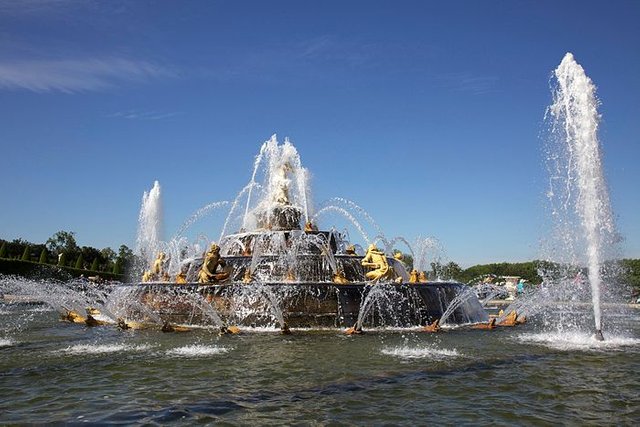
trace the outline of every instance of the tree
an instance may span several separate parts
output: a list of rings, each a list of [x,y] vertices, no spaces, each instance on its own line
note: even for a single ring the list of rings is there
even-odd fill
[[[99,265],[99,260],[96,256],[93,261],[91,265],[90,270],[94,271],[98,271]]]
[[[100,253],[102,257],[106,262],[110,263],[114,262],[117,256],[117,254],[109,247],[100,250]]]
[[[21,259],[21,260],[25,261],[29,261],[30,259],[30,250],[29,246],[25,246]]]
[[[75,232],[59,231],[46,241],[46,248],[54,254],[58,255],[63,252],[64,252],[70,255],[77,253],[79,250],[75,238]]]
[[[120,259],[117,259],[115,263],[114,262],[113,271],[112,269],[113,274],[122,274],[122,268],[121,264]]]
[[[47,252],[46,248],[43,248],[41,251],[39,259],[39,263],[44,264],[48,263],[47,262]]]
[[[443,271],[444,278],[449,279],[451,279],[460,280],[463,271],[457,263],[453,262],[450,262],[444,266]]]
[[[125,245],[121,245],[119,248],[118,255],[116,262],[117,265],[119,262],[120,274],[125,270],[127,270],[133,265],[135,261],[135,257],[132,250]]]
[[[0,258],[6,258],[7,256],[7,246],[6,241],[3,241],[1,246],[0,247]]]
[[[83,258],[82,254],[79,254],[75,264],[75,268],[78,269],[82,269],[83,267]]]
[[[105,271],[111,271],[113,267],[113,265],[117,257],[117,254],[110,248],[109,247],[102,249],[100,252],[101,259],[103,260],[102,270]]]

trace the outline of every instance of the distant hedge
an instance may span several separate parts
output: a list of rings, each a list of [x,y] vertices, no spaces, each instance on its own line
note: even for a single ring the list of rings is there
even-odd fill
[[[69,267],[55,266],[46,264],[42,264],[35,262],[11,259],[0,259],[0,274],[11,275],[18,275],[27,278],[51,278],[61,280],[66,280],[83,275],[86,277],[93,276],[99,276],[104,279],[122,281],[124,280],[124,275],[105,272],[80,269]]]

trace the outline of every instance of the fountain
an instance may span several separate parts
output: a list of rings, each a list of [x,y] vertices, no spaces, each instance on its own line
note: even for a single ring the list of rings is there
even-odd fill
[[[188,307],[159,303],[162,290],[179,287],[197,294],[213,306],[217,326],[224,327],[227,323],[256,326],[274,325],[287,332],[290,327],[303,328],[363,326],[422,326],[439,318],[454,299],[465,290],[464,285],[450,281],[427,281],[424,271],[412,281],[394,246],[399,241],[414,255],[411,245],[402,236],[387,240],[380,228],[365,210],[351,201],[341,198],[330,199],[316,212],[312,212],[307,170],[303,167],[297,149],[287,139],[280,145],[274,135],[261,148],[255,160],[251,178],[232,203],[214,202],[202,208],[184,224],[189,225],[209,208],[230,206],[219,241],[212,244],[203,256],[199,245],[185,246],[182,227],[173,239],[180,238],[182,251],[173,250],[166,256],[167,248],[179,246],[171,242],[143,245],[140,254],[146,264],[146,272],[142,283],[127,285],[149,290],[152,295],[141,298],[155,302],[154,309],[161,318],[183,323],[189,311]],[[317,224],[323,214],[328,212],[339,213],[359,231],[367,246],[367,251],[349,241],[346,233],[335,229],[319,230]],[[158,183],[143,200],[139,241],[154,242],[157,228],[145,226],[142,218],[159,218],[158,204],[150,201],[159,199]],[[450,309],[452,322],[477,322],[487,318],[476,298],[465,298],[466,304]],[[426,264],[426,247],[434,245],[433,239],[421,240],[419,265]],[[373,244],[363,224],[373,226],[376,237]],[[143,256],[153,250],[157,255],[155,260]],[[375,242],[383,242],[384,248],[378,249]],[[365,219],[362,225],[357,218]]]
[[[145,263],[150,264],[153,260],[159,248],[162,237],[162,212],[161,189],[159,182],[155,181],[152,189],[148,192],[144,191],[141,208],[138,221],[138,232],[136,242],[136,250],[139,254]]]
[[[601,292],[605,262],[616,256],[616,244],[619,239],[614,222],[602,165],[602,157],[597,134],[600,116],[597,110],[599,103],[595,91],[595,86],[571,53],[567,53],[554,72],[556,85],[553,91],[553,102],[546,113],[551,125],[547,149],[547,163],[550,175],[550,188],[548,194],[554,228],[547,257],[557,265],[565,266],[563,273],[543,271],[544,281],[570,281],[579,274],[574,266],[586,266],[588,281],[590,285],[596,339],[602,340]],[[576,278],[573,283],[579,284]]]

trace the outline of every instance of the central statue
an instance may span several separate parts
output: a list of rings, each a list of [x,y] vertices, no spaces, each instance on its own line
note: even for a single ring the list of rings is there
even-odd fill
[[[375,244],[371,244],[368,248],[367,252],[361,263],[362,266],[372,268],[373,270],[366,273],[366,278],[375,282],[386,278],[391,279],[393,274],[393,271],[387,262],[386,255],[375,246]]]
[[[269,190],[266,200],[267,203],[260,206],[256,214],[258,227],[268,230],[287,230],[300,229],[300,220],[302,212],[300,208],[292,203],[289,192],[289,186],[291,181],[287,175],[294,170],[289,161],[283,161],[275,170],[269,178]]]
[[[281,204],[288,205],[290,204],[289,195],[289,188],[288,188],[290,180],[288,179],[287,174],[293,170],[289,162],[284,162],[281,167],[277,169],[275,180],[277,184],[274,201]]]

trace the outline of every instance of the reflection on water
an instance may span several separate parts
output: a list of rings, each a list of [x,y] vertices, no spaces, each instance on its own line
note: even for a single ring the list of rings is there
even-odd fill
[[[209,329],[197,329],[185,334],[164,334],[157,331],[122,331],[110,326],[94,328],[58,322],[56,312],[30,312],[22,328],[13,332],[6,319],[21,318],[26,307],[4,305],[0,328],[0,423],[88,422],[93,423],[167,423],[226,422],[234,424],[350,424],[390,424],[429,423],[517,424],[633,424],[640,416],[637,374],[640,370],[640,312],[619,319],[627,336],[611,336],[603,343],[594,342],[589,335],[571,334],[558,335],[542,334],[535,320],[520,327],[481,331],[460,328],[437,334],[426,334],[413,330],[372,331],[360,336],[345,336],[339,330],[297,331],[289,336],[272,333],[246,333],[236,336],[219,336]]]

